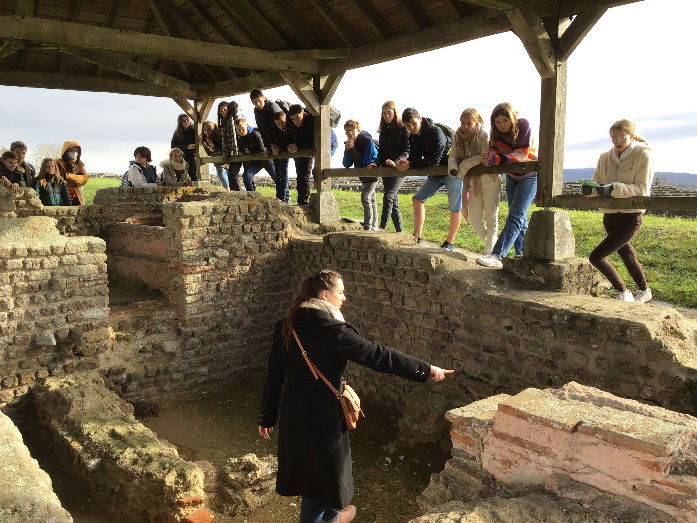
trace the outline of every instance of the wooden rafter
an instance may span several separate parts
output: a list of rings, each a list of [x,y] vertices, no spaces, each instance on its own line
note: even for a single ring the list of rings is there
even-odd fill
[[[25,16],[35,16],[35,5],[34,0],[14,0],[14,13],[18,15]]]
[[[0,46],[0,59],[7,57],[24,48],[24,44],[21,42],[9,40],[3,42]]]
[[[281,72],[281,75],[286,81],[296,95],[305,105],[310,112],[315,116],[319,115],[321,102],[315,91],[312,78],[300,73],[292,72]]]
[[[412,24],[416,29],[422,29],[424,26],[420,20],[420,16],[412,4],[410,4],[408,0],[395,0],[395,2],[400,9],[401,9]]]
[[[12,70],[14,71],[0,71],[0,85],[43,88],[96,92],[106,92],[159,97],[171,97],[175,94],[171,90],[143,82],[110,78],[98,78],[93,75],[68,75],[57,73],[49,73]]]
[[[225,0],[213,0],[216,5],[223,11],[231,22],[235,23],[239,30],[252,42],[260,48],[281,50],[291,48],[289,44],[283,37],[266,19],[249,0],[235,0],[233,3]]]
[[[324,1],[320,0],[309,0],[310,3],[324,20],[347,46],[351,47],[355,46],[353,35],[348,32],[345,28],[346,24],[342,21],[340,19],[336,13],[332,11]]]
[[[491,35],[509,31],[511,27],[509,21],[502,17],[489,18],[485,15],[479,15],[434,26],[404,35],[365,45],[354,48],[350,57],[323,62],[321,69],[322,75],[374,64],[440,48]]]
[[[356,9],[364,21],[366,21],[373,32],[379,39],[384,39],[387,37],[387,33],[385,29],[382,25],[380,19],[371,7],[363,0],[348,0],[351,5]]]
[[[70,21],[78,20],[85,0],[76,0],[73,6],[71,13]],[[64,72],[66,63],[66,54],[61,54],[59,58],[58,67],[58,72],[60,73]]]
[[[165,88],[169,88],[172,92],[185,94],[194,97],[194,93],[189,83],[162,73],[121,56],[112,54],[108,54],[87,50],[66,49],[61,52],[74,56],[106,69],[111,70],[142,81]]]
[[[545,28],[540,17],[529,9],[525,9],[514,8],[505,11],[508,18],[515,32],[523,44],[529,56],[542,78],[548,78],[553,77],[556,69],[556,51],[552,45],[550,37]]]
[[[255,88],[261,89],[281,86],[287,83],[280,73],[276,72],[266,72],[264,73],[259,73],[212,84],[195,84],[192,86],[198,89],[199,96],[204,97],[226,97],[244,93],[248,93]]]
[[[254,69],[279,70],[293,70],[311,73],[316,73],[319,67],[317,58],[306,58],[303,51],[270,51],[190,40],[94,26],[54,20],[28,17],[0,16],[0,39],[14,39],[58,46],[102,50],[132,55],[136,50],[139,55],[156,57],[173,60],[181,60],[211,65],[236,66]]]
[[[462,16],[461,4],[455,0],[444,0],[444,4],[448,9],[450,11],[451,15],[458,18]]]
[[[544,18],[552,16],[559,17],[567,17],[574,16],[584,11],[600,8],[611,8],[638,2],[643,0],[535,0],[532,2],[529,0],[459,0],[459,1],[484,7],[503,11],[513,8],[529,9],[534,9],[540,17]]]
[[[320,101],[323,103],[329,103],[333,97],[335,92],[344,76],[345,71],[339,71],[328,75],[318,75],[314,77],[317,81],[317,85],[314,86],[316,91],[320,93]]]
[[[299,22],[297,13],[294,12],[292,8],[288,5],[287,0],[271,0],[271,2],[278,11],[282,14],[283,18],[293,26],[298,36],[299,40],[304,47],[316,47],[316,45],[307,38],[307,34],[306,27]]]
[[[171,27],[171,22],[166,17],[165,11],[159,0],[148,0],[148,4],[151,12],[161,31],[166,36],[174,36]],[[191,77],[188,67],[182,61],[176,61],[176,62],[181,70],[187,78]]]
[[[570,25],[562,35],[559,42],[558,57],[559,61],[566,61],[587,34],[603,15],[607,10],[607,8],[599,8],[589,11],[585,11],[576,16]]]
[[[218,35],[222,40],[231,45],[238,45],[239,43],[235,39],[226,29],[221,26],[216,17],[211,16],[210,14],[206,12],[194,2],[189,0],[183,0],[185,6],[187,6],[208,25],[210,26],[214,33]],[[196,27],[196,24],[186,24],[191,27]]]
[[[197,117],[194,107],[189,100],[185,98],[173,97],[173,99],[182,110],[186,114],[195,122]]]

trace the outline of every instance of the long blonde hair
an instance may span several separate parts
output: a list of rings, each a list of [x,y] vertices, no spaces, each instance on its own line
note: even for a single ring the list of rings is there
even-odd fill
[[[41,186],[44,187],[50,182],[59,183],[64,183],[64,180],[58,171],[58,167],[54,159],[50,158],[44,158],[41,163],[39,172],[37,177]],[[54,173],[50,173],[46,170],[46,166],[49,162],[53,163],[55,168]]]
[[[636,127],[634,123],[629,120],[625,119],[621,119],[612,124],[609,131],[612,132],[613,130],[625,132],[630,135],[632,139],[643,143],[648,144],[647,140],[636,132]]]
[[[467,108],[460,114],[460,121],[464,118],[472,118],[477,124],[475,128],[470,132],[466,134],[459,126],[455,134],[456,146],[467,155],[479,154],[481,151],[472,149],[476,146],[479,133],[483,126],[484,122],[483,118],[477,110],[473,108]]]

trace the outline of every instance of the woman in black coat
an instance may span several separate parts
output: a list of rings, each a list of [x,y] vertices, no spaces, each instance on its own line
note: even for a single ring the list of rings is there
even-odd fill
[[[322,380],[315,380],[291,333],[293,327],[312,362],[339,391],[348,360],[378,371],[417,381],[440,381],[453,371],[435,367],[422,360],[362,338],[354,327],[344,321],[340,309],[345,299],[342,276],[335,271],[323,270],[305,279],[299,295],[283,320],[276,325],[259,421],[259,434],[268,440],[277,421],[280,404],[281,417],[279,426],[277,493],[287,496],[302,496],[300,523],[326,521],[346,523],[355,517],[356,507],[349,504],[354,493],[349,435],[344,422],[339,402]],[[281,396],[284,381],[285,389]]]
[[[191,180],[198,181],[198,174],[196,170],[196,148],[195,129],[191,120],[187,114],[181,113],[177,120],[177,127],[171,139],[171,148],[180,148],[184,153],[184,158],[188,164],[188,173]]]
[[[382,105],[380,125],[378,129],[379,135],[379,148],[377,161],[367,166],[369,168],[376,167],[395,167],[396,163],[409,157],[409,133],[404,125],[393,101],[387,101]],[[392,219],[396,232],[402,232],[402,218],[398,198],[398,193],[404,181],[404,176],[398,177],[383,177],[384,195],[379,229],[384,231],[390,218]]]

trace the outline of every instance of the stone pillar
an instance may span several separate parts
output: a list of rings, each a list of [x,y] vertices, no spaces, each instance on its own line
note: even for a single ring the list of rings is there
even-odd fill
[[[542,260],[555,261],[575,257],[575,240],[568,213],[569,212],[549,209],[544,209],[533,212],[530,221],[525,239],[524,252],[524,257]]]

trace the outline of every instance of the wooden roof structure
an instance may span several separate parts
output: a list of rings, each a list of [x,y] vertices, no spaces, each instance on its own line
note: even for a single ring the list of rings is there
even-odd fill
[[[330,167],[328,135],[330,101],[345,71],[513,30],[521,41],[541,78],[539,161],[528,166],[539,173],[537,204],[565,206],[562,194],[567,59],[607,9],[641,0],[0,0],[0,85],[98,91],[173,98],[196,123],[199,132],[215,99],[287,84],[317,118],[315,150],[295,154],[304,157],[314,153],[316,170],[315,187],[320,193],[330,186],[330,177],[346,175]],[[696,209],[696,198],[673,198],[671,203],[638,197],[625,202],[606,198],[602,206],[677,209]],[[364,174],[372,176],[395,175],[378,168]],[[199,146],[200,164],[209,161]],[[585,199],[585,207],[598,207],[599,197],[594,204]],[[573,197],[575,206],[584,206],[584,200]]]

